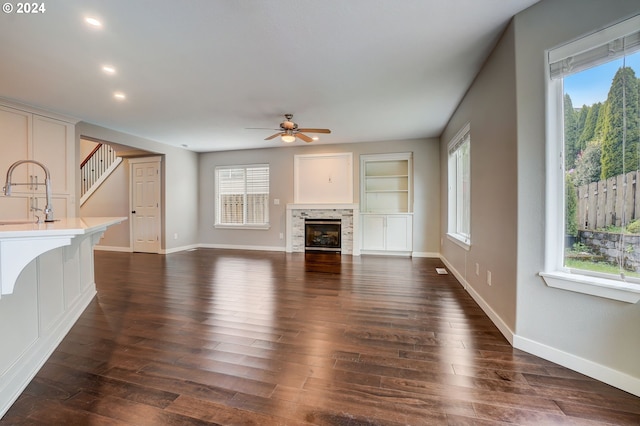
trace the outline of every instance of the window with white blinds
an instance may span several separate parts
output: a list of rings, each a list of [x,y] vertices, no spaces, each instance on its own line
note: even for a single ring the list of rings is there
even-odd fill
[[[466,124],[454,137],[448,145],[449,160],[448,163],[448,235],[450,239],[465,248],[469,247],[471,243],[470,216],[470,193],[471,189],[470,180],[470,124]]]
[[[640,216],[638,208],[640,159],[640,14],[634,17],[549,50],[547,54],[547,125],[546,250],[545,269],[541,274],[549,286],[634,303],[640,290],[640,262],[637,255],[640,251]]]
[[[236,166],[223,166],[215,168],[216,192],[216,218],[215,222],[216,226],[250,227],[267,227],[269,223],[269,165],[262,164],[258,165]]]

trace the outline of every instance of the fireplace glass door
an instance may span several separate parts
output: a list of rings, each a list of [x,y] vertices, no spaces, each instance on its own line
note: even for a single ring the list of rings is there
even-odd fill
[[[341,251],[341,219],[305,219],[305,250],[310,251],[316,250],[323,251]]]

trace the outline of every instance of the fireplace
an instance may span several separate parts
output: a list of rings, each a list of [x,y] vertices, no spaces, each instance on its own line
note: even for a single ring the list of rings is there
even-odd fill
[[[285,249],[287,253],[306,252],[305,229],[305,221],[308,219],[335,219],[340,220],[341,232],[341,249],[339,253],[347,255],[360,256],[358,232],[359,218],[359,208],[358,204],[326,204],[303,204],[289,203],[286,207],[286,245]],[[334,252],[339,250],[335,249]]]
[[[305,221],[305,251],[330,251],[341,252],[341,219],[315,219],[307,218]]]

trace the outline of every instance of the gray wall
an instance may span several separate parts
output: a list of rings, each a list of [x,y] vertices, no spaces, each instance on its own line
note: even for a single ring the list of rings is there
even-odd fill
[[[278,238],[280,233],[285,233],[285,223],[286,203],[294,203],[294,156],[302,154],[332,153],[353,152],[354,203],[359,203],[359,154],[402,152],[413,152],[414,184],[414,227],[413,231],[414,251],[417,255],[424,254],[437,254],[439,250],[439,233],[438,224],[440,220],[439,201],[440,188],[439,183],[439,148],[437,139],[375,142],[334,145],[309,145],[251,150],[216,152],[200,154],[200,201],[199,214],[200,243],[212,245],[284,250],[286,240]],[[236,165],[254,163],[270,163],[270,212],[271,228],[267,230],[234,230],[214,228],[214,168],[220,165]],[[273,205],[273,199],[280,199],[280,205]]]
[[[544,267],[545,145],[545,89],[544,66],[545,50],[588,34],[640,12],[640,3],[636,0],[545,0],[515,17],[515,51],[518,137],[518,174],[512,178],[518,182],[517,234],[518,238],[517,282],[518,286],[517,307],[518,317],[516,329],[518,337],[516,344],[559,359],[567,357],[573,365],[581,365],[581,369],[606,381],[616,377],[618,381],[628,379],[635,387],[635,393],[640,394],[640,364],[637,357],[640,352],[640,306],[547,287],[538,274]]]
[[[516,168],[516,112],[514,50],[513,27],[509,26],[452,117],[441,137],[441,178],[443,183],[441,198],[441,226],[442,242],[441,253],[457,276],[480,303],[490,306],[498,318],[499,326],[512,334],[516,324],[516,225],[517,193]],[[450,241],[446,236],[448,220],[447,180],[448,143],[467,122],[470,123],[471,140],[470,159],[471,185],[471,248],[467,251]],[[487,283],[487,271],[491,271],[491,287]],[[480,271],[476,275],[476,263]]]
[[[81,139],[80,142],[80,153],[78,159],[80,162],[84,161],[87,157],[98,144],[97,142],[90,141],[85,139]]]
[[[514,346],[582,372],[640,395],[640,364],[637,360],[640,352],[640,306],[547,287],[538,274],[544,269],[545,239],[545,50],[575,39],[640,12],[638,0],[543,0],[515,17],[451,119],[441,139],[442,194],[441,199],[441,217],[442,255],[467,285],[470,292]],[[468,252],[446,240],[447,204],[446,143],[467,121],[471,122],[472,247]],[[486,284],[486,270],[492,270],[492,287]],[[475,274],[475,262],[481,265],[480,277]]]
[[[174,147],[84,122],[76,124],[76,146],[79,151],[80,147],[79,141],[82,136],[131,147],[163,155],[162,164],[162,230],[163,234],[162,243],[163,250],[170,251],[195,245],[198,241],[197,217],[198,195],[198,154],[190,151]],[[121,190],[128,195],[129,186]],[[81,179],[77,169],[77,183]],[[122,193],[114,196],[119,199]],[[103,215],[96,211],[95,215]],[[173,238],[176,233],[178,238]]]
[[[129,165],[128,160],[124,159],[104,182],[89,198],[80,208],[80,217],[129,217],[130,213],[129,188],[130,183],[129,176]],[[105,232],[98,245],[110,247],[116,249],[126,250],[130,249],[130,225],[128,220],[121,223],[110,226]]]

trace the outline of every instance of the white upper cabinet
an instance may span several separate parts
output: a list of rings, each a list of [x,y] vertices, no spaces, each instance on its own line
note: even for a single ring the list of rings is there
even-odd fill
[[[75,177],[73,164],[74,152],[73,153],[75,133],[73,125],[45,117],[34,115],[32,124],[33,134],[32,142],[33,146],[33,159],[47,166],[51,174],[52,193],[57,194],[71,194]],[[33,173],[38,182],[44,182],[44,172],[39,167],[33,167]]]
[[[19,160],[28,159],[30,154],[31,127],[32,119],[32,114],[10,108],[0,106],[0,179],[2,183],[0,186],[4,186],[7,171],[11,164]],[[29,173],[27,167],[14,171],[13,178],[16,182],[27,182],[29,178]]]
[[[74,215],[75,185],[75,126],[72,122],[46,116],[38,112],[12,105],[0,105],[0,186],[5,187],[8,168],[14,163],[21,160],[31,160],[39,162],[49,169],[51,180],[52,201],[55,219]],[[6,197],[0,190],[0,220],[16,220],[33,219],[37,216],[43,217],[43,213],[37,210],[45,207],[45,172],[38,166],[30,162],[16,166],[11,177],[12,183],[28,184],[11,186],[11,197]]]

